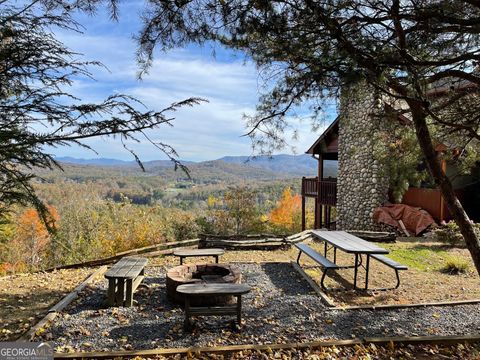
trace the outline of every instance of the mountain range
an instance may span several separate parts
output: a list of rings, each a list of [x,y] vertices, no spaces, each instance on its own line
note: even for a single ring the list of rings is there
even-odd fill
[[[243,169],[249,172],[254,168],[258,168],[269,173],[286,176],[296,177],[307,176],[316,176],[318,164],[317,160],[306,154],[298,155],[292,155],[280,154],[282,155],[264,156],[258,156],[253,158],[246,156],[227,156],[214,160],[198,162],[182,161],[182,163],[193,169],[198,168],[214,168],[218,170],[226,171],[235,169],[235,172],[241,172]],[[57,157],[56,160],[62,163],[100,167],[129,168],[138,167],[137,162],[105,158],[89,159],[66,157]],[[168,160],[155,160],[143,162],[147,172],[154,171],[159,168],[172,167],[172,162]],[[324,173],[326,177],[331,176],[336,176],[336,165],[332,162],[324,162]]]

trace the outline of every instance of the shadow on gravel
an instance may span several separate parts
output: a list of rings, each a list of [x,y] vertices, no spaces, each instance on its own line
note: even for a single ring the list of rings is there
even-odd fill
[[[72,315],[88,310],[92,310],[107,309],[107,288],[108,284],[107,280],[106,280],[94,285],[88,285],[80,294],[79,298],[77,298],[75,306],[69,306],[69,313]],[[166,303],[165,282],[165,277],[161,276],[148,276],[148,274],[136,290],[134,294],[134,306],[140,304],[148,306],[158,306],[157,303]]]
[[[283,292],[286,295],[307,295],[311,292],[311,288],[306,282],[292,267],[289,263],[267,263],[261,265],[264,272],[269,278],[273,285]]]
[[[163,276],[152,276],[147,273],[140,286],[145,285],[149,286],[154,285],[165,286],[166,282],[166,278]]]
[[[107,298],[106,287],[95,285],[88,285],[79,295],[79,296],[68,308],[68,312],[70,315],[74,315],[83,311],[88,310],[96,310],[108,308],[106,302]]]
[[[135,349],[144,348],[151,348],[154,341],[161,339],[165,339],[167,335],[172,334],[174,338],[178,338],[178,335],[175,336],[174,330],[176,325],[174,322],[170,323],[160,322],[157,323],[153,322],[146,323],[142,321],[137,322],[126,326],[119,326],[115,327],[110,330],[110,337],[114,339],[119,339],[124,337],[128,338],[129,344],[135,344]]]

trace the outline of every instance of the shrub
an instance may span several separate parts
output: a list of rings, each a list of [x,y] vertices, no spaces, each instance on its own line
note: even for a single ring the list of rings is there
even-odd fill
[[[457,225],[454,221],[451,221],[446,224],[432,231],[433,237],[437,240],[448,244],[452,246],[458,246],[464,244],[464,240],[461,234]],[[480,224],[474,224],[475,231],[480,235]]]
[[[470,266],[470,264],[467,260],[457,256],[450,256],[445,259],[445,263],[443,267],[442,266],[441,271],[453,275],[466,273]]]
[[[463,237],[460,232],[457,225],[454,221],[451,221],[446,224],[432,231],[435,239],[441,242],[446,243],[452,246],[457,246],[463,243]]]

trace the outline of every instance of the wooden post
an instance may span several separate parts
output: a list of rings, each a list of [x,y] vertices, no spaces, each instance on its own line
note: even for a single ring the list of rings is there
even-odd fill
[[[185,317],[184,326],[185,330],[189,330],[191,329],[190,314],[190,298],[188,294],[184,294],[185,300]]]
[[[318,215],[317,213],[318,219],[318,228],[321,229],[323,227],[324,223],[322,222],[323,212],[323,207],[322,203],[321,203],[319,198],[317,196],[316,201],[318,204]]]
[[[323,164],[324,160],[323,159],[323,155],[321,154],[319,154],[318,161],[318,177],[319,181],[322,181],[323,179]]]
[[[237,321],[240,328],[241,324],[241,320],[242,321],[241,317],[242,299],[242,295],[238,295],[237,298]]]
[[[323,156],[320,152],[318,159],[318,177],[317,192],[317,196],[316,201],[318,204],[318,214],[315,215],[318,216],[318,228],[322,228],[323,224],[322,225],[323,209],[323,205],[320,201],[320,195],[321,183],[323,180],[323,169],[324,161]]]
[[[319,198],[320,193],[320,189],[321,183],[323,180],[323,156],[320,152],[320,154],[318,154],[318,174],[317,195],[317,200],[319,207],[318,212],[319,210],[318,216],[319,222],[318,226],[320,230],[326,223],[322,224],[323,210],[323,205],[320,201],[320,196]]]
[[[330,221],[331,223],[330,212],[331,208],[330,205],[326,205],[325,208],[325,210],[324,223],[327,228],[330,229]]]
[[[116,279],[114,278],[109,278],[108,292],[107,299],[108,306],[114,306],[115,302],[116,284]]]
[[[306,228],[306,221],[305,204],[305,197],[302,193],[301,212],[302,210],[302,230],[303,232]]]
[[[127,307],[131,307],[133,304],[133,288],[132,283],[133,285],[133,280],[131,279],[126,279],[126,295],[125,306]]]
[[[117,306],[123,306],[124,302],[125,281],[125,279],[123,278],[118,278],[117,281],[117,291],[116,295],[115,304]]]
[[[328,214],[328,210],[329,206],[327,205],[325,206],[324,219],[324,223],[326,228],[330,227],[329,226]]]

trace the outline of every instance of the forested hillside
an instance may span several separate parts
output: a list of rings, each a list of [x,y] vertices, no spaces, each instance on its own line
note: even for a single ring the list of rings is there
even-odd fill
[[[201,233],[230,234],[245,233],[292,233],[300,230],[300,176],[295,177],[289,174],[243,163],[229,163],[219,160],[188,164],[189,175],[164,162],[148,162],[144,171],[130,163],[111,163],[105,166],[66,163],[62,163],[63,170],[50,171],[36,168],[37,179],[33,184],[41,199],[49,206],[55,231],[49,233],[34,209],[17,206],[0,227],[0,272],[5,273],[40,269],[107,256],[129,249],[159,243],[194,238]]]

